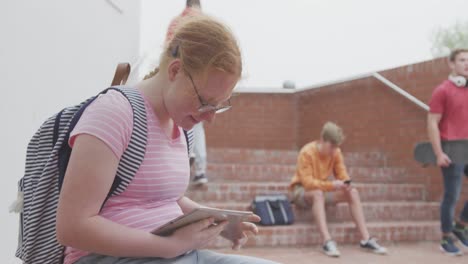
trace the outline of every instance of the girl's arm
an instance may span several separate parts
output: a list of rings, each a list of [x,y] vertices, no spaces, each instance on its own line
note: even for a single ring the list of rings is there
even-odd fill
[[[157,257],[168,258],[177,256],[191,249],[189,244],[174,237],[160,237],[147,232],[127,227],[108,220],[98,215],[104,201],[114,179],[118,165],[118,160],[110,148],[97,138],[86,134],[77,136],[73,149],[60,195],[57,213],[57,238],[61,244],[94,253],[113,256],[140,257]]]

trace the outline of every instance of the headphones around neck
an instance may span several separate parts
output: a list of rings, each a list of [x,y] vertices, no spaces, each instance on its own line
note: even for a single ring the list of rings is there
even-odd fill
[[[448,79],[458,87],[467,87],[468,89],[468,82],[466,78],[462,76],[459,76],[449,75]]]

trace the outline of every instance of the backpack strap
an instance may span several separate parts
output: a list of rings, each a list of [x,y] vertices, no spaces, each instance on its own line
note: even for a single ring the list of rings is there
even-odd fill
[[[112,87],[106,90],[115,90],[121,92],[129,101],[133,110],[133,128],[129,143],[120,160],[115,179],[111,188],[108,196],[115,195],[122,193],[133,179],[140,166],[143,161],[146,152],[147,136],[146,110],[144,100],[138,90],[132,88],[120,87]]]
[[[112,86],[124,85],[128,79],[129,76],[131,71],[131,67],[129,63],[119,63],[116,68],[116,70],[111,85]],[[184,133],[186,141],[189,157],[192,152],[193,140],[193,134],[192,130],[187,131],[185,130],[184,129]],[[61,111],[58,116],[60,117]]]
[[[119,92],[127,98],[131,105],[133,112],[133,128],[129,143],[127,148],[124,152],[119,163],[115,178],[105,201],[111,196],[120,194],[127,188],[128,184],[132,181],[142,162],[146,153],[147,135],[146,110],[144,100],[139,91],[135,89],[122,86],[113,86],[106,89],[97,95],[87,100],[74,115],[69,125],[67,133],[65,137],[64,143],[61,147],[58,157],[59,171],[59,189],[60,191],[71,154],[71,149],[67,143],[71,133],[78,122],[84,111],[99,95],[107,93],[111,89]],[[120,63],[117,67],[112,83],[115,84],[125,83],[130,72],[130,64],[126,63]],[[188,154],[192,153],[193,139],[193,132],[184,130],[184,134],[186,141]],[[54,142],[56,142],[56,137],[57,128],[61,117],[62,111],[56,117],[54,132]]]
[[[127,148],[122,155],[119,165],[116,176],[104,204],[111,196],[120,194],[126,189],[136,174],[144,158],[146,152],[147,136],[146,110],[143,97],[141,96],[140,92],[135,89],[122,87],[112,87],[106,90],[115,90],[121,92],[129,101],[132,107],[134,122],[132,134]],[[186,140],[188,156],[191,153],[193,144],[193,134],[192,129],[188,131],[184,130],[184,136]]]
[[[59,190],[61,189],[72,150],[68,144],[71,133],[77,124],[86,108],[100,95],[105,94],[110,90],[114,90],[119,92],[127,98],[131,105],[133,113],[133,128],[128,147],[124,152],[121,158],[111,190],[110,194],[114,195],[123,192],[131,181],[138,170],[143,160],[146,151],[147,135],[146,112],[144,100],[136,89],[124,87],[111,87],[106,89],[97,95],[87,100],[74,115],[68,126],[66,135],[58,154],[59,180]],[[60,112],[56,118],[56,123],[59,124],[57,121],[60,117]]]
[[[130,74],[131,68],[130,64],[128,63],[119,63],[116,68],[116,69],[113,80],[112,79],[111,86],[123,85],[127,83],[126,82]]]
[[[194,139],[193,130],[183,130],[186,141],[187,146],[187,150],[189,157],[191,156],[193,149],[193,141]]]

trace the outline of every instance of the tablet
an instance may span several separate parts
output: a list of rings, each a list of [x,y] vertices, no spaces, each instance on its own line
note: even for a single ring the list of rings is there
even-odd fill
[[[201,207],[196,209],[189,213],[179,217],[150,232],[160,236],[168,236],[172,234],[177,229],[185,226],[208,218],[213,217],[216,223],[227,221],[231,224],[236,224],[240,222],[248,221],[249,217],[254,214],[253,212],[247,211],[239,211],[229,210],[210,208]]]

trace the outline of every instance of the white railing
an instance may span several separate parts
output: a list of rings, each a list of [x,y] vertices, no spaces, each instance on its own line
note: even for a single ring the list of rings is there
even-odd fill
[[[380,74],[376,72],[375,72],[371,75],[395,91],[418,106],[423,109],[427,111],[429,111],[429,106],[424,103],[412,95],[401,88],[384,77]]]
[[[106,1],[108,4],[110,6],[117,12],[121,14],[123,14],[124,13],[122,9],[123,8],[121,8],[115,3],[111,0],[106,0]]]

